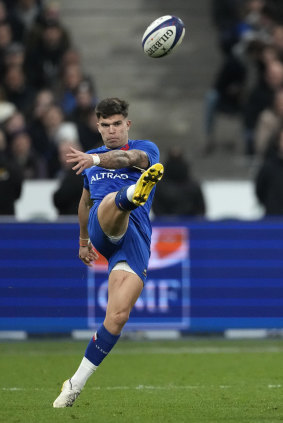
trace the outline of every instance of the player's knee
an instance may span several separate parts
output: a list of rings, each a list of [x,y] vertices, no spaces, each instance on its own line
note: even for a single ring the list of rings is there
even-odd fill
[[[127,322],[129,318],[129,312],[125,310],[117,312],[111,314],[111,318],[112,322],[113,325],[121,329],[123,328],[123,327]]]
[[[113,206],[115,205],[115,197],[117,193],[116,192],[112,192],[112,193],[107,194],[103,199],[101,203],[102,204],[106,207]]]

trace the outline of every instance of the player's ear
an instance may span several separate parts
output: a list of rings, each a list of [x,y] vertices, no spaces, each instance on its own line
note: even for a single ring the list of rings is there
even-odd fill
[[[132,121],[131,120],[127,120],[127,128],[129,129],[131,125]]]

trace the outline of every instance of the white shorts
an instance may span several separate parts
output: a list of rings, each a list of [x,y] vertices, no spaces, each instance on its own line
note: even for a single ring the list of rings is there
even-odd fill
[[[113,271],[117,270],[121,270],[129,272],[134,274],[137,275],[136,272],[133,271],[130,267],[126,261],[121,261],[117,263],[116,263],[112,270]]]

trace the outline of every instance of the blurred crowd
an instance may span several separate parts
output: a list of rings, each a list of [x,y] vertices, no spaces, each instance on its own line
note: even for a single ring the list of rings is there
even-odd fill
[[[0,197],[0,214],[13,214],[14,206],[11,197],[15,200],[20,196],[22,181],[30,179],[62,179],[62,185],[66,178],[73,177],[63,157],[70,145],[85,151],[100,145],[102,141],[97,129],[94,110],[97,100],[97,95],[93,79],[85,72],[79,51],[73,43],[72,36],[62,22],[59,3],[52,1],[28,0],[0,0],[0,172],[1,192],[8,194]],[[55,203],[61,215],[69,208],[66,204],[60,209],[60,199],[56,197]]]
[[[82,188],[82,177],[75,174],[66,162],[66,154],[71,146],[86,151],[101,145],[102,141],[96,125],[95,105],[98,101],[94,81],[84,70],[79,51],[74,47],[72,37],[61,20],[59,4],[53,1],[25,0],[0,0],[0,194],[0,215],[15,215],[15,202],[21,195],[24,180],[59,179],[60,183],[53,195],[53,203],[60,215],[76,215]],[[184,160],[181,150],[175,147],[167,153],[166,166],[166,176],[157,191],[153,212],[156,216],[182,215],[187,216],[204,216],[205,206],[200,184],[194,179],[189,164]]]
[[[206,138],[205,153],[211,154],[217,146],[217,141],[215,137],[215,124],[219,113],[237,116],[241,122],[243,130],[243,148],[246,154],[251,156],[255,155],[261,158],[275,150],[278,143],[278,134],[283,123],[283,0],[212,0],[212,17],[217,31],[218,43],[222,58],[221,65],[217,72],[212,86],[206,96],[205,103],[205,130]]]
[[[246,156],[250,157],[256,165],[255,192],[259,202],[263,207],[267,216],[283,215],[283,153],[283,0],[211,0],[213,22],[217,31],[217,37],[219,49],[222,58],[221,65],[216,74],[211,89],[206,93],[204,122],[205,132],[205,155],[212,154],[218,148],[215,130],[217,119],[220,115],[233,116],[239,120],[242,128],[241,146]]]
[[[217,118],[221,115],[234,116],[239,120],[242,131],[242,149],[247,156],[254,160],[248,163],[255,163],[255,195],[265,211],[265,216],[283,216],[283,0],[211,0],[211,14],[216,31],[218,45],[222,60],[211,87],[205,97],[205,112],[204,116],[205,142],[204,155],[211,155],[218,147],[215,130]],[[181,151],[174,147],[169,151],[165,165],[165,173],[163,181],[158,185],[153,208],[155,215],[159,216],[178,215],[176,216],[204,217],[206,210],[205,199],[203,195],[201,185],[193,176],[190,164],[185,162]]]
[[[101,136],[97,130],[95,108],[98,99],[94,80],[84,68],[79,51],[73,42],[72,35],[62,22],[59,3],[52,0],[0,0],[0,215],[15,214],[14,204],[21,194],[24,180],[55,179],[61,182],[53,197],[54,204],[60,214],[76,214],[82,186],[82,178],[75,176],[65,159],[70,146],[86,151],[102,144]],[[283,214],[283,185],[280,180],[283,175],[283,0],[211,0],[212,17],[217,33],[217,40],[222,59],[221,65],[205,98],[205,154],[212,154],[218,148],[215,133],[216,120],[220,114],[236,116],[241,121],[243,146],[246,155],[258,158],[260,163],[255,183],[256,195],[268,214]],[[200,185],[193,176],[190,164],[185,161],[177,146],[168,152],[165,165],[165,177],[158,187],[153,207],[154,215],[205,216],[205,202]]]

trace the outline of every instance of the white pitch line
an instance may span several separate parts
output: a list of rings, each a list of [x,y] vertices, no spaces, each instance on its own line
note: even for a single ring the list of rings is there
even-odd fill
[[[175,354],[227,354],[250,353],[283,353],[283,347],[219,347],[186,347],[166,348],[162,348],[155,347],[150,349],[142,348],[134,348],[131,350],[124,351],[118,349],[113,351],[112,353],[120,355],[128,355],[148,354],[146,355]]]
[[[116,390],[142,390],[146,391],[159,390],[167,391],[174,390],[185,390],[202,389],[215,388],[224,389],[228,389],[232,388],[232,385],[167,385],[163,386],[153,385],[139,385],[135,386],[110,386],[102,387],[98,386],[86,388],[89,390],[101,391],[105,390],[109,391]],[[54,389],[48,388],[49,389],[43,388],[33,388],[13,387],[7,388],[9,387],[2,387],[1,390],[4,391],[11,391],[9,392],[18,391],[54,391]],[[283,388],[281,384],[274,385],[270,384],[266,386],[269,389],[278,389]]]
[[[131,350],[115,349],[110,354],[119,355],[165,355],[196,354],[200,355],[205,354],[238,354],[245,353],[249,354],[258,353],[283,353],[283,347],[272,346],[254,347],[191,347],[180,347],[176,346],[175,348],[165,347],[158,347],[148,348],[138,347]],[[27,356],[35,356],[58,355],[71,356],[80,352],[71,350],[62,352],[61,349],[57,351],[34,351],[22,352],[22,355]],[[6,353],[1,353],[2,356],[8,355],[13,356],[19,355],[19,351],[10,351]]]

